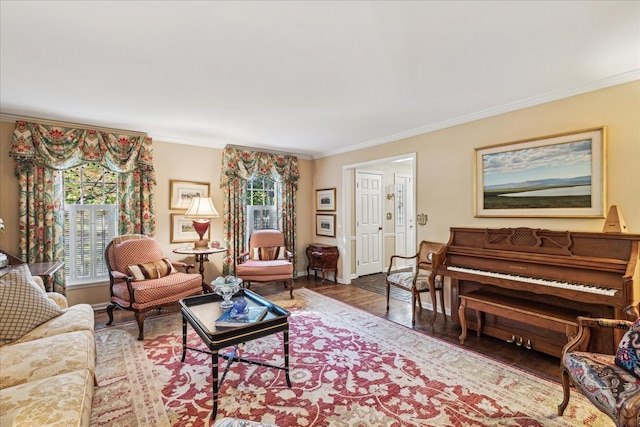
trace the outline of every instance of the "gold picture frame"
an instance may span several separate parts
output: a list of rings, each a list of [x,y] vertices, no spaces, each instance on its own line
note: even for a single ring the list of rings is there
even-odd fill
[[[193,226],[193,218],[185,218],[184,214],[171,214],[171,232],[170,243],[186,243],[184,242],[195,243],[200,238]],[[208,240],[210,237],[211,228],[209,228],[203,238]]]
[[[316,214],[316,235],[320,236],[335,237],[335,228],[336,214]]]
[[[209,197],[210,187],[210,183],[188,181],[170,180],[170,209],[175,210],[187,210],[191,203],[192,197]]]
[[[588,217],[599,218],[604,217],[606,205],[606,126],[560,134],[490,146],[475,149],[474,178],[474,217]]]
[[[320,189],[316,190],[316,211],[336,211],[336,188],[329,188],[327,189]]]

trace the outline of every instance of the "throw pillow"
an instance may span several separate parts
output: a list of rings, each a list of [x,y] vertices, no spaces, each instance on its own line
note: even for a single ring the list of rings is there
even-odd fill
[[[268,260],[266,261],[275,260],[282,260],[286,259],[286,250],[283,246],[279,247],[275,246],[276,247],[265,247],[253,248],[253,253],[251,259],[256,260]]]
[[[135,281],[154,279],[160,278],[176,272],[176,271],[168,257],[160,260],[152,262],[127,266],[127,270],[131,276],[133,276]]]
[[[640,318],[634,322],[630,328],[625,334],[619,344],[615,359],[616,366],[617,365],[640,378]]]
[[[0,346],[7,344],[20,338],[41,324],[59,315],[63,312],[55,302],[48,298],[46,294],[34,281],[26,263],[12,269],[0,279]]]

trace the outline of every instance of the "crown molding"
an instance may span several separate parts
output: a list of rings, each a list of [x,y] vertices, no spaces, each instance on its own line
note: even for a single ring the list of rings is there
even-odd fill
[[[588,83],[574,86],[569,88],[533,97],[496,107],[425,126],[379,138],[354,145],[347,145],[342,149],[322,153],[314,158],[321,158],[367,148],[447,128],[490,117],[562,99],[626,83],[640,79],[640,68],[631,71]]]

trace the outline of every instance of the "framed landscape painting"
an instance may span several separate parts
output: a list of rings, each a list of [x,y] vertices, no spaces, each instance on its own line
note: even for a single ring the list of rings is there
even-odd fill
[[[190,207],[191,202],[194,197],[209,197],[209,184],[207,183],[184,181],[170,180],[170,209],[175,209],[186,210]]]
[[[586,130],[479,148],[475,149],[475,172],[474,176],[475,188],[475,217],[604,217],[606,204],[605,184],[606,166],[605,162],[606,138],[606,127]]]

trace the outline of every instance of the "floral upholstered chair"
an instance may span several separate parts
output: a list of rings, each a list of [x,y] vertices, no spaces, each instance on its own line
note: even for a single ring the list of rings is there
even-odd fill
[[[633,323],[629,321],[597,318],[578,317],[579,330],[577,336],[564,347],[562,357],[562,380],[564,396],[562,402],[558,407],[558,414],[562,415],[569,402],[570,394],[570,385],[573,384],[579,392],[586,396],[598,409],[610,417],[617,426],[640,427],[640,318]],[[585,343],[589,341],[591,328],[601,328],[628,329],[618,347],[616,355],[593,353],[584,351]]]
[[[269,229],[254,231],[250,237],[248,251],[240,254],[236,267],[236,276],[242,279],[245,287],[250,288],[252,282],[261,283],[267,283],[279,281],[284,282],[285,287],[289,288],[291,298],[293,299],[293,273],[292,254],[285,247],[285,243],[284,234],[278,230]]]
[[[412,320],[412,325],[415,325],[415,312],[416,300],[421,310],[422,308],[420,297],[420,292],[430,292],[432,301],[433,315],[429,323],[432,330],[437,316],[436,291],[440,296],[440,304],[444,320],[446,321],[446,316],[444,304],[443,285],[443,280],[442,276],[436,274],[436,267],[442,263],[446,246],[445,244],[425,241],[421,241],[419,248],[418,253],[412,256],[407,256],[393,255],[390,260],[386,276],[387,292],[387,312],[389,308],[390,287],[394,286],[411,292]],[[397,266],[395,264],[398,259],[409,260],[415,260],[415,271],[406,271],[394,272]]]
[[[173,262],[164,257],[161,245],[156,240],[143,235],[132,234],[115,237],[107,246],[105,250],[105,260],[109,271],[111,303],[107,308],[109,319],[106,325],[111,325],[113,321],[113,309],[117,307],[134,312],[139,328],[139,340],[144,340],[144,321],[147,311],[176,302],[185,297],[197,294],[203,291],[202,275],[187,273],[194,266],[180,262]],[[186,272],[177,272],[176,267],[184,268]]]

